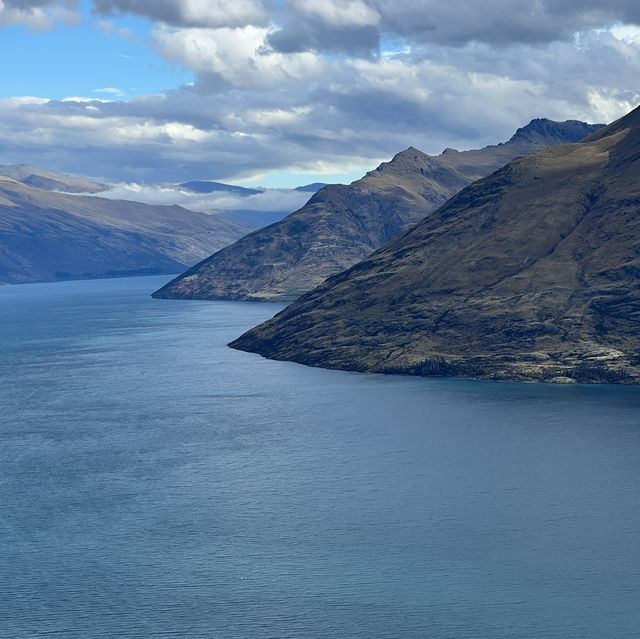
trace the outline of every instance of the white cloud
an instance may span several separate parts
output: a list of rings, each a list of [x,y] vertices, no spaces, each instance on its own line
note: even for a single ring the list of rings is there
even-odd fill
[[[318,18],[327,25],[341,28],[355,26],[376,26],[380,21],[380,13],[361,0],[291,0],[291,6],[302,15]]]
[[[21,96],[17,97],[10,98],[10,102],[18,107],[22,105],[26,106],[35,105],[41,105],[48,104],[49,100],[45,98],[41,98],[32,96]]]
[[[373,166],[411,144],[435,154],[447,146],[467,149],[503,141],[533,117],[577,118],[595,122],[611,121],[637,105],[640,95],[636,89],[640,57],[640,9],[634,3],[615,0],[598,8],[596,2],[490,0],[485,3],[455,0],[448,4],[433,0],[398,0],[393,3],[371,0],[292,0],[282,3],[179,2],[175,0],[95,0],[98,9],[111,16],[126,11],[158,20],[152,31],[154,49],[168,62],[196,72],[193,86],[124,100],[123,90],[102,85],[101,99],[80,96],[59,100],[25,98],[0,100],[0,141],[4,163],[39,163],[50,168],[91,175],[108,181],[179,182],[204,176],[217,181],[232,181],[276,171],[342,172],[354,167]],[[0,0],[4,9],[26,11],[27,2]],[[102,27],[114,36],[117,19]],[[45,12],[53,6],[45,2],[34,8]],[[272,21],[267,21],[264,6],[270,8]],[[386,54],[375,50],[381,40]]]
[[[246,111],[243,122],[255,124],[262,127],[274,127],[293,124],[297,122],[304,122],[311,111],[311,106],[306,106],[302,107],[294,107],[289,110],[279,109],[251,110]]]
[[[265,15],[259,3],[249,0],[181,0],[180,5],[182,15],[185,22],[191,24],[205,24],[210,27],[217,27],[239,25],[244,25],[248,23],[259,23],[264,21]]]
[[[601,116],[600,120],[604,122],[611,122],[638,105],[640,98],[640,94],[635,93],[633,100],[625,99],[615,92],[605,89],[591,88],[587,96],[590,108]]]
[[[118,97],[121,97],[125,95],[123,91],[117,88],[111,87],[102,88],[94,89],[94,93],[102,93]]]
[[[101,192],[95,195],[112,199],[123,199],[137,201],[155,205],[172,205],[177,204],[194,210],[219,212],[224,211],[250,210],[264,212],[292,212],[305,204],[312,194],[290,189],[267,189],[261,193],[242,196],[227,192],[216,192],[208,194],[193,193],[175,186],[151,185],[132,183],[113,184],[111,190]]]
[[[284,54],[271,51],[266,44],[267,37],[273,28],[256,27],[249,25],[241,28],[199,29],[176,29],[158,28],[154,34],[155,46],[165,59],[175,62],[204,76],[219,78],[226,85],[237,88],[268,87],[287,82],[299,81],[319,74],[327,66],[320,57],[312,53]]]
[[[0,0],[0,27],[8,25],[26,25],[36,32],[40,32],[52,29],[61,23],[69,25],[78,24],[82,19],[79,13],[75,8],[76,2],[60,1],[53,0],[49,1],[45,0],[40,2],[24,2],[20,0]]]
[[[55,21],[50,14],[39,8],[19,9],[8,7],[0,0],[0,26],[15,24],[27,25],[36,31],[44,31],[55,27]]]
[[[102,35],[106,36],[112,33],[115,27],[114,23],[109,20],[99,20],[97,25]]]
[[[614,25],[609,31],[614,38],[631,45],[640,45],[640,27],[635,25]]]

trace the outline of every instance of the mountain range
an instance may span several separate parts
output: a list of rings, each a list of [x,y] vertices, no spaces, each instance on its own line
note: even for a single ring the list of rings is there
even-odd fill
[[[141,203],[73,193],[97,193],[107,190],[108,186],[86,178],[71,176],[21,165],[0,167],[0,283],[18,283],[180,272],[190,265],[248,232],[250,227],[221,217],[192,211],[179,206],[153,206]]]
[[[108,190],[110,185],[85,177],[56,172],[28,165],[0,165],[0,176],[9,177],[26,185],[50,191],[58,191],[70,193],[96,193]]]
[[[574,142],[602,127],[577,121],[556,122],[546,119],[536,119],[516,131],[508,142],[470,151],[447,149],[439,156],[431,156],[411,147],[349,185],[328,185],[318,191],[305,206],[280,221],[252,233],[224,248],[188,270],[155,293],[154,297],[163,298],[228,299],[266,301],[292,300],[321,283],[324,279],[353,265],[396,235],[410,228],[471,182],[491,173],[515,157],[561,142]]]
[[[247,225],[253,230],[275,223],[290,214],[293,208],[290,197],[286,197],[292,192],[298,192],[302,195],[309,193],[308,197],[327,184],[321,183],[315,183],[299,186],[292,189],[285,189],[249,188],[212,181],[202,180],[195,180],[176,185],[167,185],[177,191],[187,191],[200,194],[212,194],[221,198],[212,202],[213,208],[208,211],[216,213],[232,221]],[[274,211],[271,207],[266,210],[260,209],[260,203],[251,197],[269,193],[277,193],[281,195],[281,201]]]
[[[290,360],[316,366],[361,371],[423,375],[435,374],[494,379],[564,382],[640,382],[640,108],[579,142],[554,146],[514,160],[491,175],[465,188],[444,206],[352,268],[333,277],[286,308],[273,319],[249,331],[230,345],[235,348],[256,352],[270,358]]]

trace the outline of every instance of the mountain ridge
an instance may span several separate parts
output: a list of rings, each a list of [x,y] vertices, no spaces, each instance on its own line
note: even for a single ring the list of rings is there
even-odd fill
[[[308,291],[328,277],[356,263],[397,234],[408,229],[474,180],[490,173],[515,157],[544,146],[545,134],[555,143],[563,130],[567,139],[596,131],[601,125],[590,125],[573,120],[561,123],[538,118],[519,130],[508,142],[471,151],[446,150],[439,156],[431,156],[411,146],[349,185],[327,185],[311,197],[305,206],[278,222],[248,235],[189,269],[153,294],[157,298],[196,299],[230,299],[258,301],[289,301]]]
[[[62,173],[40,168],[31,165],[21,164],[19,165],[0,165],[0,176],[6,176],[27,185],[51,191],[55,190],[71,193],[96,193],[109,190],[109,185],[89,178]]]
[[[219,216],[199,213],[177,206],[156,206],[124,200],[112,200],[96,196],[61,193],[30,185],[0,173],[0,281],[7,283],[21,283],[159,273],[172,274],[199,260],[213,249],[221,247],[247,232],[248,227],[231,222]]]
[[[337,274],[269,320],[235,340],[230,346],[268,356],[322,367],[373,372],[455,376],[528,381],[640,383],[640,179],[640,108],[577,143],[554,146],[514,160],[491,175],[468,186],[431,215],[347,271]]]

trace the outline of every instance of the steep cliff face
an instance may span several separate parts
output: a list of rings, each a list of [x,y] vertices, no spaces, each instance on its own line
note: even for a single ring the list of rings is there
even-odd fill
[[[359,264],[333,277],[270,320],[240,337],[230,346],[272,357],[332,368],[422,375],[441,374],[497,379],[640,383],[640,109],[578,143],[556,146],[513,161],[490,176],[471,185],[414,228],[397,237]]]
[[[397,234],[411,227],[471,182],[497,169],[513,158],[561,141],[571,141],[600,127],[575,121],[560,123],[547,120],[535,120],[515,134],[509,142],[474,151],[459,152],[449,149],[439,156],[431,156],[411,147],[350,185],[329,185],[317,192],[304,207],[277,223],[252,233],[208,258],[154,293],[154,297],[175,298],[261,300],[291,300],[316,286],[329,276],[353,265]]]

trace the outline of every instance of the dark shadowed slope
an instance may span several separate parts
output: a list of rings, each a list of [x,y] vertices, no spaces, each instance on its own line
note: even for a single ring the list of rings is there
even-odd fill
[[[515,380],[640,382],[640,110],[636,110],[580,143],[556,146],[516,160],[494,174],[469,186],[431,216],[346,272],[338,274],[269,321],[243,335],[231,346],[272,357],[332,368],[425,375],[441,374]]]
[[[177,272],[246,233],[247,227],[214,215],[193,212],[178,206],[151,206],[141,203],[90,196],[68,195],[28,185],[21,181],[0,174],[0,282],[11,283]]]
[[[254,232],[208,258],[154,293],[154,297],[175,298],[260,300],[291,300],[309,290],[331,275],[345,269],[365,257],[395,235],[411,227],[472,181],[497,169],[513,158],[561,141],[575,141],[596,130],[601,126],[572,121],[560,123],[538,118],[520,130],[506,143],[488,147],[481,150],[460,152],[449,149],[439,156],[429,156],[414,148],[407,149],[350,185],[329,185],[317,192],[304,207],[279,222]]]

